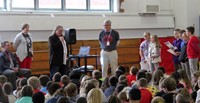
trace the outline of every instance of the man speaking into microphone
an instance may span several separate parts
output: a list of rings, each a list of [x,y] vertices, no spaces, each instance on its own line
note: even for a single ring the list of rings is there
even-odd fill
[[[111,74],[112,76],[115,72],[118,66],[118,55],[117,50],[116,50],[120,40],[119,33],[113,29],[111,29],[111,21],[109,20],[105,20],[103,24],[104,28],[105,29],[101,31],[99,35],[99,40],[101,48],[102,49],[100,55],[101,56],[100,59],[102,70],[102,78],[105,78],[107,75],[107,73],[109,65],[110,63],[111,69]]]
[[[68,51],[69,51],[67,46],[67,42],[62,34],[64,30],[63,31],[63,27],[59,25],[60,26],[58,26],[53,30],[52,34],[49,38],[49,51],[50,55],[49,55],[50,71],[50,75],[51,81],[53,76],[56,72],[58,72],[62,75],[68,74],[69,70],[67,65],[68,53],[69,55]]]

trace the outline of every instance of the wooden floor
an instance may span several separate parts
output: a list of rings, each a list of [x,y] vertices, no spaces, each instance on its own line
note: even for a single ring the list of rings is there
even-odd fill
[[[139,54],[139,49],[140,39],[121,39],[120,42],[120,44],[117,49],[118,53],[118,64],[121,65],[128,67],[133,65],[137,67],[139,67],[139,63],[140,59]],[[33,44],[34,52],[34,56],[33,61],[31,66],[32,74],[34,75],[49,74],[49,64],[48,60],[49,60],[48,42],[34,42]],[[100,55],[100,51],[101,51],[100,47],[99,42],[98,40],[78,40],[76,44],[74,45],[72,45],[73,50],[72,53],[74,54],[78,54],[80,45],[81,46],[89,46],[91,47],[90,54]],[[95,59],[93,58],[89,58],[88,60],[88,64],[90,65],[94,65],[95,67]],[[98,67],[99,71],[101,69],[100,64],[99,57],[98,59]],[[81,65],[83,65],[83,59],[81,62]]]

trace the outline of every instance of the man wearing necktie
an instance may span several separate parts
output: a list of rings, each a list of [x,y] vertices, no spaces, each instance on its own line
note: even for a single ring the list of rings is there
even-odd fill
[[[102,70],[102,78],[105,78],[107,75],[107,73],[109,65],[110,63],[111,69],[111,74],[112,76],[115,72],[118,66],[118,58],[117,47],[119,43],[120,40],[119,33],[113,29],[111,29],[111,21],[109,20],[105,20],[104,23],[104,30],[101,31],[99,35],[99,40],[101,48],[102,49],[100,55],[101,55],[100,59]]]
[[[15,80],[16,82],[17,76],[20,76],[28,78],[31,76],[31,71],[29,69],[23,68],[19,68],[19,65],[15,55],[10,51],[11,49],[11,43],[8,41],[4,41],[2,44],[3,51],[0,54],[0,72],[4,75],[8,77],[9,83],[10,81],[13,87],[14,90],[16,87]]]

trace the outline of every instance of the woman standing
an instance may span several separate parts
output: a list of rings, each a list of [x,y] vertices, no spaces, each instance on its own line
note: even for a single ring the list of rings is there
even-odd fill
[[[150,67],[151,69],[150,70],[152,74],[156,69],[157,71],[158,66],[159,68],[159,64],[161,61],[161,56],[160,58],[161,52],[160,54],[161,50],[161,46],[158,39],[157,35],[152,35],[151,37],[151,41],[149,47],[149,55],[148,55],[150,63]]]
[[[63,33],[64,29],[63,30],[63,26],[58,25],[53,31],[51,36],[50,36],[48,41],[49,45],[49,49],[50,55],[49,59],[50,67],[50,75],[51,81],[53,76],[56,72],[58,72],[62,75],[64,75],[68,74],[69,70],[67,68],[67,61],[69,53],[67,52],[69,51],[67,45],[68,47],[67,42],[64,37],[62,33]]]
[[[16,51],[16,55],[17,55],[20,68],[25,68],[30,69],[31,64],[33,55],[33,46],[32,39],[29,32],[29,24],[26,24],[26,23],[22,25],[22,31],[18,34],[16,36],[14,40],[13,45]]]

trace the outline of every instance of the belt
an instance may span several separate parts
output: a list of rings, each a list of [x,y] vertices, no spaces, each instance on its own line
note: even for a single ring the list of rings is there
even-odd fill
[[[111,52],[115,50],[108,50],[102,49],[107,52]]]

